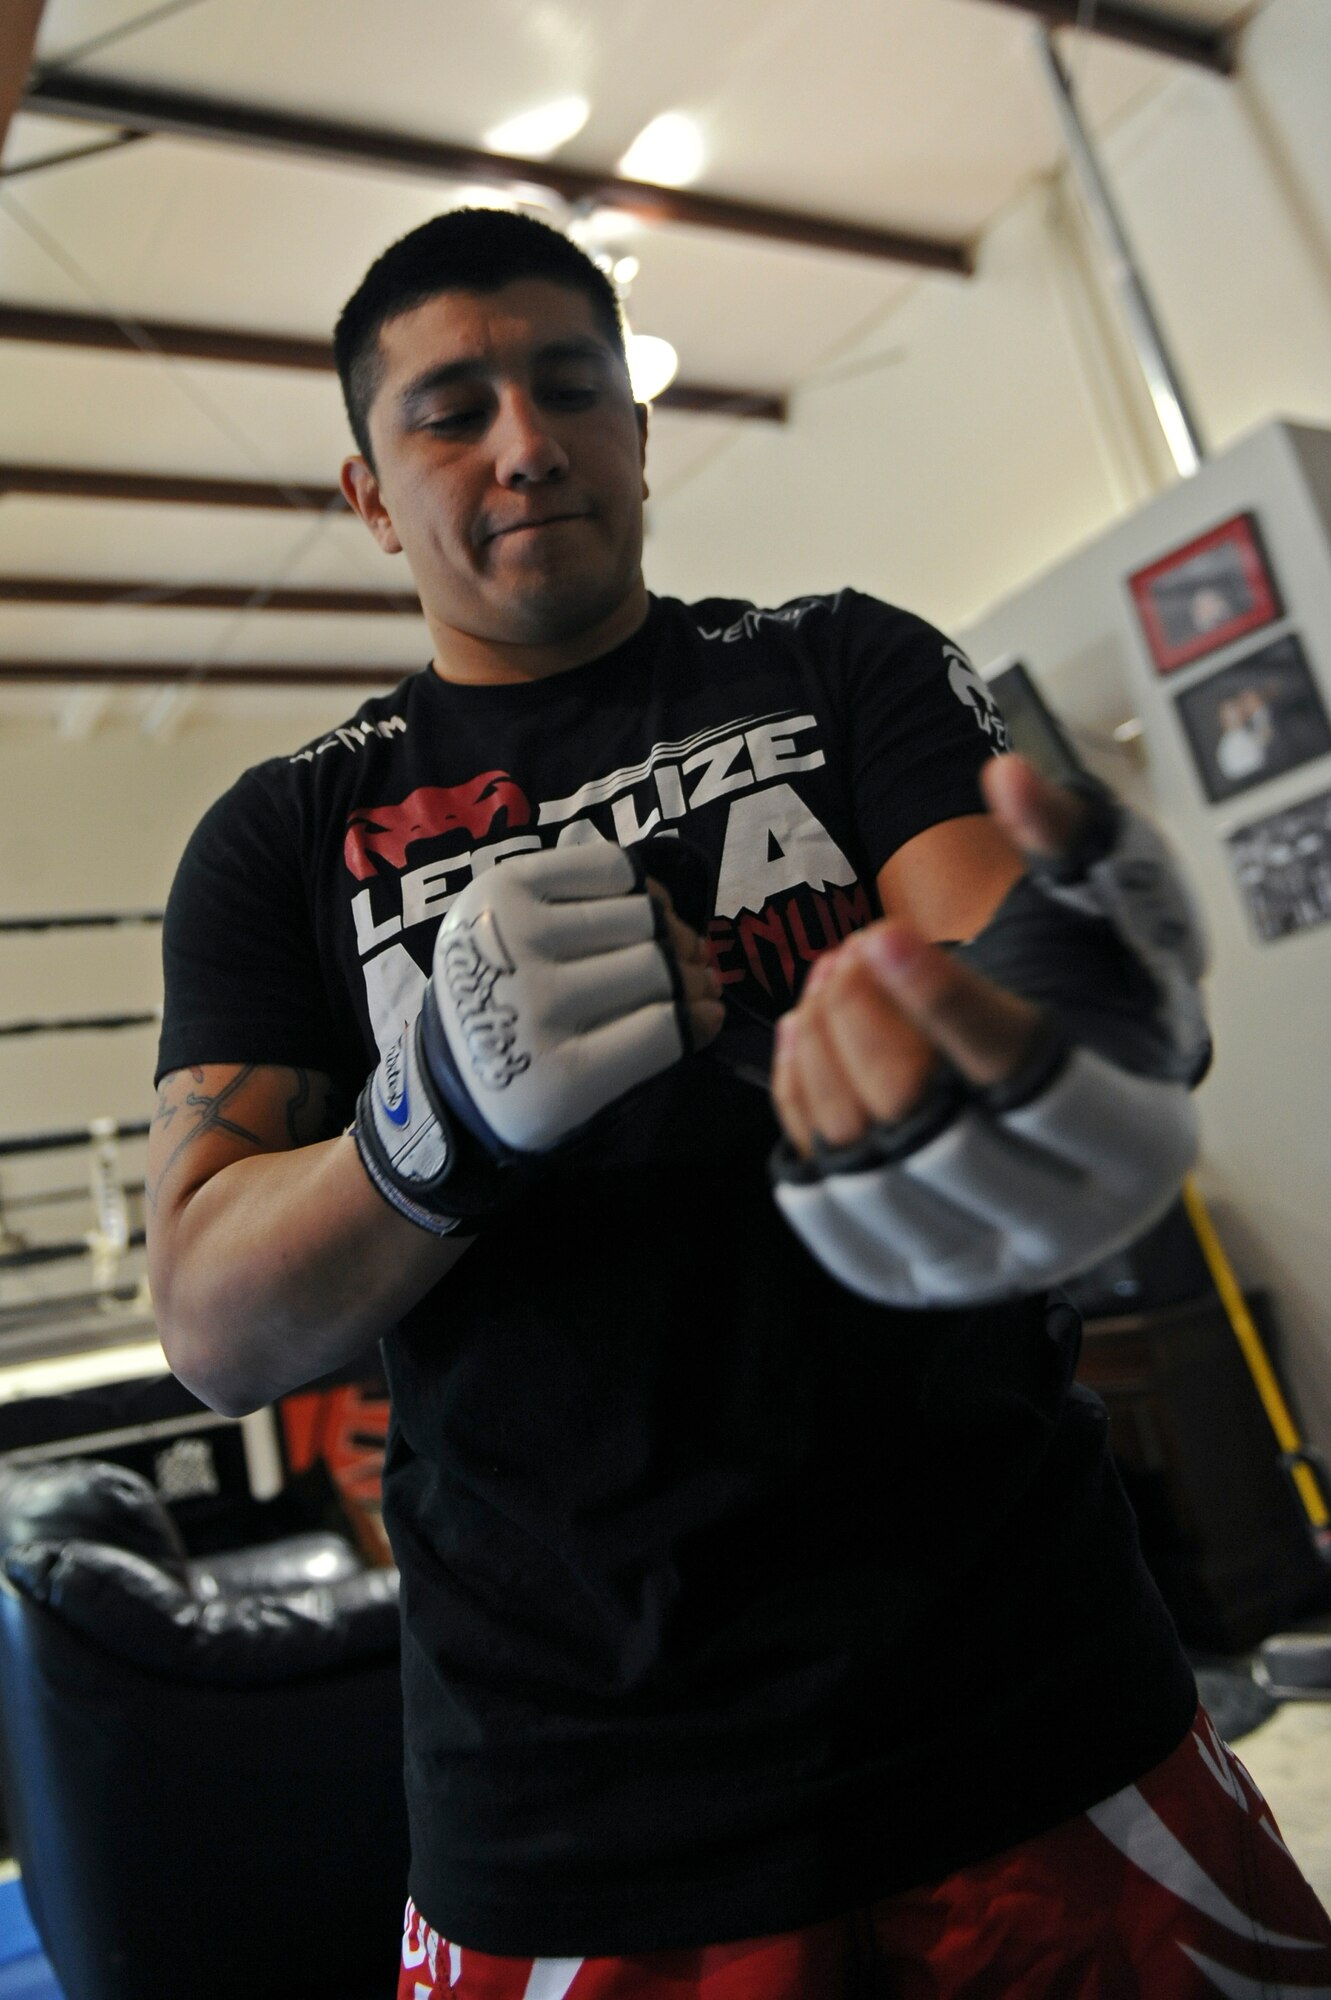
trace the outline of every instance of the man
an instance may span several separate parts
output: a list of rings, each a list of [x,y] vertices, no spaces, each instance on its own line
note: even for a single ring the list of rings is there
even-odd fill
[[[1170,1623],[1141,1565],[1095,1401],[1070,1386],[1076,1323],[1041,1293],[1152,1218],[1189,1158],[1197,958],[1179,898],[1138,922],[1122,881],[1172,882],[1159,857],[1120,869],[1121,820],[992,752],[999,722],[963,657],[920,621],[848,591],[767,611],[723,600],[690,607],[648,596],[641,569],[646,413],[631,400],[613,291],[567,240],[522,218],[462,211],[416,230],[375,264],[338,324],[337,353],[356,443],[343,490],[381,548],[406,555],[432,633],[433,664],[319,743],[248,772],[203,820],[180,867],[165,930],[167,996],[151,1162],[153,1291],[171,1364],[212,1405],[240,1413],[382,1343],[394,1403],[383,1505],[402,1580],[408,1791],[414,1845],[400,1994],[832,1998],[884,1975],[935,1993],[1214,1992],[1207,1976],[1325,1978],[1325,1924],[1239,1770],[1206,1728]]]

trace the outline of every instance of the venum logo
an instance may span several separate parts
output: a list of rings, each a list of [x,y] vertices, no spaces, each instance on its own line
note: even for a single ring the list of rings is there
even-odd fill
[[[989,738],[995,752],[1010,750],[1011,743],[1004,719],[996,701],[982,677],[976,672],[961,650],[949,644],[943,647],[944,658],[948,663],[948,678],[952,691],[962,703],[970,709],[979,728]]]
[[[480,1081],[491,1089],[502,1089],[531,1066],[528,1053],[514,1053],[519,1021],[517,1009],[495,998],[495,989],[499,979],[512,976],[516,969],[505,947],[491,911],[486,910],[471,922],[446,931],[441,939],[440,968],[459,1028],[464,1036],[472,1068]]]
[[[503,771],[491,769],[455,787],[421,786],[399,801],[377,806],[358,806],[349,816],[343,852],[348,869],[359,882],[375,878],[377,856],[398,872],[406,868],[408,846],[463,829],[474,841],[484,838],[501,812],[509,830],[526,825],[531,817],[531,806],[518,785]]]

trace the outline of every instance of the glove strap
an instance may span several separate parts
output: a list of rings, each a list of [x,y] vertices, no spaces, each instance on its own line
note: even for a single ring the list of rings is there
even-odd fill
[[[363,1088],[351,1132],[369,1179],[390,1206],[432,1234],[445,1235],[460,1229],[475,1234],[485,1217],[508,1199],[512,1178],[505,1165],[445,1105],[424,1058],[423,1039],[429,1029],[429,1006],[388,1051]]]

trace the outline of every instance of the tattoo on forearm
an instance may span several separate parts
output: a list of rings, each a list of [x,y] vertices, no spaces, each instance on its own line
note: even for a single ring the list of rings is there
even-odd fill
[[[295,1090],[286,1105],[286,1118],[288,1134],[293,1146],[301,1144],[301,1136],[298,1126],[298,1114],[309,1102],[311,1093],[308,1072],[298,1067],[294,1073],[297,1081]]]
[[[169,1099],[166,1083],[164,1081],[158,1088],[155,1107],[151,1122],[154,1127],[166,1128],[171,1123],[180,1107]]]
[[[160,1087],[153,1124],[167,1127],[181,1109],[199,1114],[193,1126],[182,1134],[153,1182],[147,1185],[145,1191],[150,1205],[155,1207],[157,1194],[174,1164],[188,1146],[206,1132],[222,1131],[261,1148],[265,1143],[260,1136],[226,1115],[224,1109],[244,1087],[258,1066],[251,1064],[241,1068],[221,1090],[211,1096],[198,1089],[189,1091],[182,1104],[168,1101],[166,1082]],[[189,1072],[197,1085],[203,1082],[203,1070],[192,1065]]]

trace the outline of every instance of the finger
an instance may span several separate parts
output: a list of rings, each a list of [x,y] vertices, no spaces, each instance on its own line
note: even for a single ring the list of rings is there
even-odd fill
[[[637,894],[592,900],[537,903],[528,911],[527,932],[529,943],[557,963],[586,960],[652,939],[655,933],[655,920],[647,900]]]
[[[1089,809],[1087,802],[1076,793],[1044,777],[1026,757],[1014,754],[991,759],[981,772],[981,784],[989,809],[1002,828],[1024,853],[1042,856],[1056,855],[1072,847]]]
[[[675,914],[670,890],[654,878],[648,877],[645,884],[648,893],[664,912],[668,943],[678,966],[692,1046],[695,1050],[707,1045],[720,1033],[725,1017],[721,977],[713,964],[704,940]]]
[[[801,1036],[810,1016],[814,996],[824,988],[834,974],[845,944],[820,953],[805,981],[798,1006],[777,1020],[773,1057],[772,1088],[775,1109],[792,1144],[801,1156],[807,1158],[813,1153],[815,1121],[801,1062]]]
[[[828,976],[815,994],[806,994],[795,1014],[789,1035],[801,1101],[818,1136],[830,1146],[849,1146],[862,1137],[871,1119],[853,1078],[845,1068],[829,1027],[830,998],[840,982]]]
[[[850,953],[829,990],[824,1012],[827,1030],[844,1072],[853,1079],[860,1100],[871,1121],[890,1122],[900,1119],[921,1100],[937,1067],[937,1048],[889,997],[858,949]]]
[[[679,970],[684,1004],[689,1020],[694,1048],[700,1047],[713,1039],[723,1025],[725,1009],[721,998],[722,986],[720,975],[706,960],[680,965]]]
[[[1031,1045],[1041,1017],[1032,1004],[994,984],[959,959],[926,941],[902,921],[890,921],[865,933],[861,949],[864,961],[901,1011],[966,1078],[981,1087],[999,1083],[1017,1071]]]
[[[725,1011],[723,1003],[708,999],[700,999],[688,1003],[686,1010],[691,1036],[691,1044],[694,1050],[704,1047],[719,1034],[724,1023]]]
[[[652,877],[646,877],[644,884],[647,893],[665,908],[668,915],[674,915],[673,897],[668,887]]]
[[[703,939],[676,915],[666,890],[657,890],[656,884],[648,883],[649,892],[664,910],[668,939],[680,965],[704,963],[709,956]]]
[[[775,1109],[788,1138],[801,1157],[807,1158],[812,1154],[814,1131],[812,1119],[805,1101],[795,1053],[799,1030],[793,1012],[777,1019],[771,1086]]]

